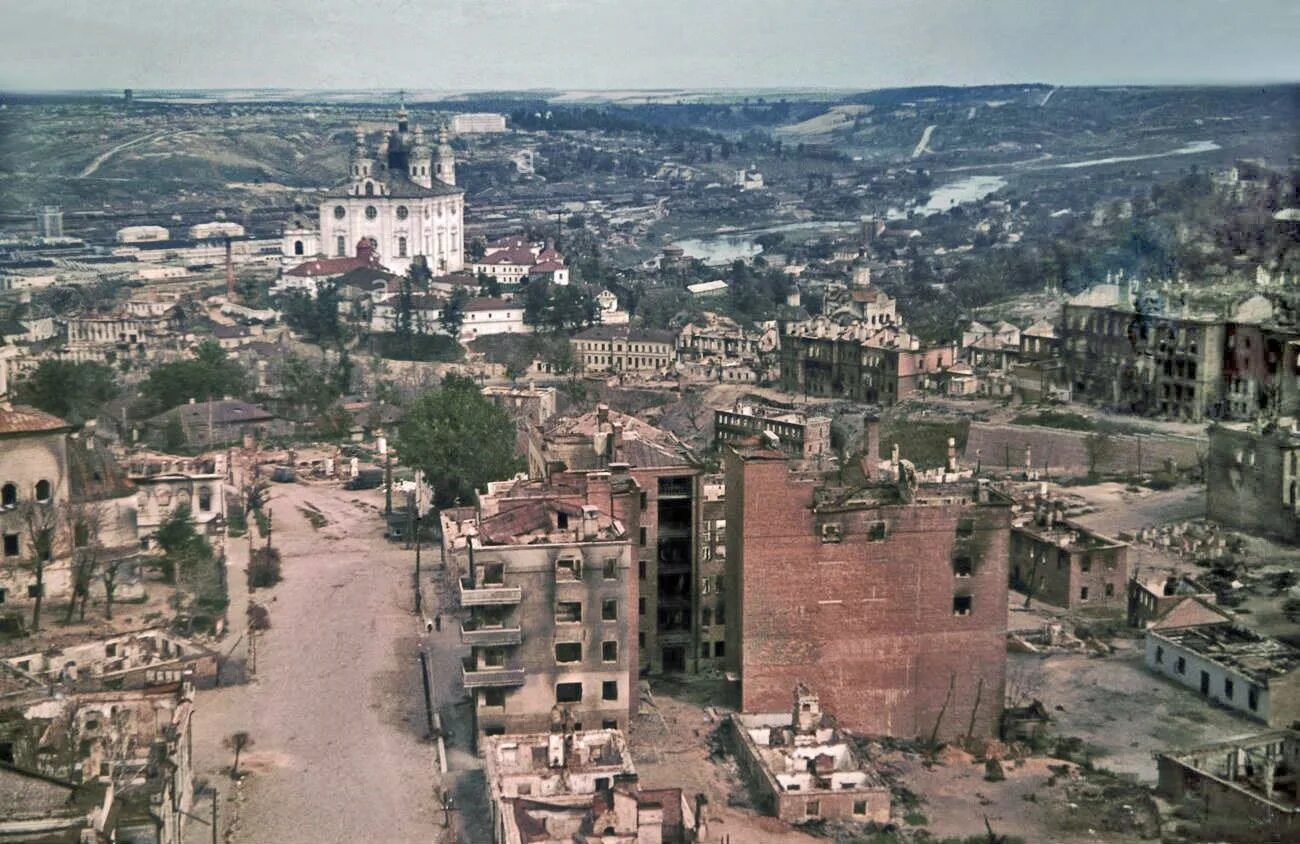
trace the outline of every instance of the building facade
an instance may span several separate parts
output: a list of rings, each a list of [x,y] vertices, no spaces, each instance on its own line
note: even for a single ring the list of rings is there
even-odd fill
[[[582,330],[571,338],[575,364],[580,372],[663,372],[669,370],[675,360],[676,336],[670,331],[636,328],[625,326],[603,325]]]
[[[1234,529],[1265,534],[1291,544],[1300,543],[1300,430],[1294,425],[1273,425],[1263,428],[1256,426],[1215,424],[1209,428],[1209,449],[1206,473],[1206,500],[1208,517]]]
[[[816,689],[824,705],[849,730],[895,736],[995,735],[1002,710],[1006,658],[1007,568],[1010,502],[968,473],[938,474],[933,482],[919,483],[914,468],[902,460],[880,477],[874,469],[866,488],[848,489],[791,474],[785,454],[772,450],[731,448],[726,455],[728,643],[728,669],[740,676],[742,712],[784,711],[796,683]]]

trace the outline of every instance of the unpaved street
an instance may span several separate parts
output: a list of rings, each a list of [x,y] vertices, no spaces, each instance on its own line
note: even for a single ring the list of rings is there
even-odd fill
[[[418,622],[411,611],[411,552],[382,538],[382,493],[344,491],[336,485],[277,484],[272,486],[273,540],[284,556],[283,582],[252,597],[270,608],[272,629],[257,638],[256,676],[250,684],[200,692],[194,721],[196,777],[215,782],[221,790],[222,830],[237,816],[232,841],[253,844],[336,841],[430,842],[437,840],[439,818],[431,794],[438,777],[434,746],[426,740],[418,657]],[[226,774],[232,755],[222,747],[222,738],[239,729],[250,733],[254,743],[239,765],[248,775],[235,802],[228,799],[236,789]],[[232,620],[242,630],[245,539],[231,540]],[[299,509],[309,502],[324,514],[329,523],[315,529]],[[190,823],[187,837],[191,842],[209,841],[210,829]],[[196,810],[206,816],[209,802],[199,799]]]

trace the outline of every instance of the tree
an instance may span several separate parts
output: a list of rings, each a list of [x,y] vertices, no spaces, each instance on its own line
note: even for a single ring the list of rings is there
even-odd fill
[[[441,507],[473,499],[477,490],[491,481],[510,477],[520,467],[514,453],[515,425],[506,412],[483,397],[476,383],[470,378],[453,374],[446,377],[439,389],[424,394],[410,408],[399,430],[399,442],[403,461],[408,465],[422,469],[434,490],[436,504]]]
[[[446,304],[441,310],[440,317],[440,323],[444,331],[453,338],[458,338],[465,318],[465,306],[468,300],[468,294],[463,287],[457,287]]]
[[[483,297],[495,298],[501,296],[501,285],[495,277],[484,272],[480,271],[477,275],[477,280],[479,287],[479,295]]]
[[[182,576],[191,574],[202,565],[213,560],[213,552],[206,539],[195,531],[188,505],[182,504],[170,513],[155,532],[155,540],[165,554],[164,571],[168,582],[175,582]]]
[[[113,606],[118,577],[123,568],[127,565],[127,560],[120,557],[110,556],[103,564],[100,570],[100,577],[105,593],[105,618],[111,620],[113,616]]]
[[[243,751],[253,746],[254,742],[250,734],[244,731],[238,731],[227,736],[223,741],[223,746],[235,753],[231,771],[232,779],[238,779],[238,769],[240,757]]]
[[[30,551],[25,566],[35,577],[32,631],[39,631],[41,614],[44,599],[45,573],[46,568],[52,560],[57,541],[59,514],[52,502],[27,500],[21,506],[21,522],[27,536]]]
[[[225,351],[215,341],[205,341],[197,346],[192,359],[163,364],[153,368],[140,388],[145,401],[139,409],[142,415],[149,416],[178,406],[191,400],[205,401],[229,395],[242,395],[246,388],[245,372],[239,364],[228,357]]]
[[[104,550],[101,539],[105,516],[102,506],[94,502],[68,504],[66,517],[72,538],[72,580],[73,594],[67,608],[65,623],[70,623],[79,604],[80,618],[84,621],[91,585],[97,572]]]
[[[1100,466],[1112,457],[1116,445],[1114,437],[1110,433],[1103,431],[1096,431],[1085,436],[1084,445],[1088,467],[1088,477],[1095,477]]]
[[[78,363],[47,358],[43,360],[31,374],[17,385],[16,398],[20,402],[76,423],[96,417],[103,405],[117,397],[120,391],[113,368],[97,362]]]

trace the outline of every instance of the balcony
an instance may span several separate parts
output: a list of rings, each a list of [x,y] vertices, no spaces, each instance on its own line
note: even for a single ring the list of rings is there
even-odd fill
[[[523,669],[512,669],[501,667],[477,667],[462,663],[462,677],[463,687],[467,690],[482,688],[501,688],[523,686],[525,679],[525,673]]]
[[[460,584],[460,603],[462,607],[477,606],[519,604],[521,600],[521,589],[517,587],[510,587],[499,585],[491,585],[475,587],[470,586],[467,579],[461,579]]]
[[[523,639],[520,627],[486,627],[461,624],[461,639],[464,644],[471,645],[497,646],[502,645],[519,645]]]

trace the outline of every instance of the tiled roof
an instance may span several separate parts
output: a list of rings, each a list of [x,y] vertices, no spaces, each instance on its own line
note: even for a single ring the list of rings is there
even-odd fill
[[[583,340],[624,340],[634,342],[641,342],[662,343],[674,345],[676,341],[676,334],[670,331],[655,329],[633,328],[626,326],[593,326],[574,335],[574,339]]]
[[[497,265],[506,264],[532,266],[536,259],[531,250],[525,247],[513,247],[489,252],[479,263],[490,265]]]
[[[376,199],[409,199],[464,194],[463,188],[446,184],[437,179],[432,179],[432,187],[426,188],[410,180],[404,173],[389,171],[372,178],[371,181],[385,185],[388,190],[385,195],[372,197]],[[335,199],[344,198],[358,198],[351,191],[352,182],[350,180],[325,194],[327,198]]]
[[[523,304],[513,302],[498,298],[480,298],[473,299],[466,303],[464,307],[464,311],[485,311],[509,309],[519,310],[523,310]]]
[[[17,405],[0,405],[0,434],[14,434],[48,432],[63,430],[71,427],[68,422],[32,407]]]
[[[330,276],[344,274],[358,269],[371,268],[382,271],[383,267],[378,264],[372,256],[365,257],[338,257],[312,260],[299,265],[285,272],[285,275],[300,277]]]

